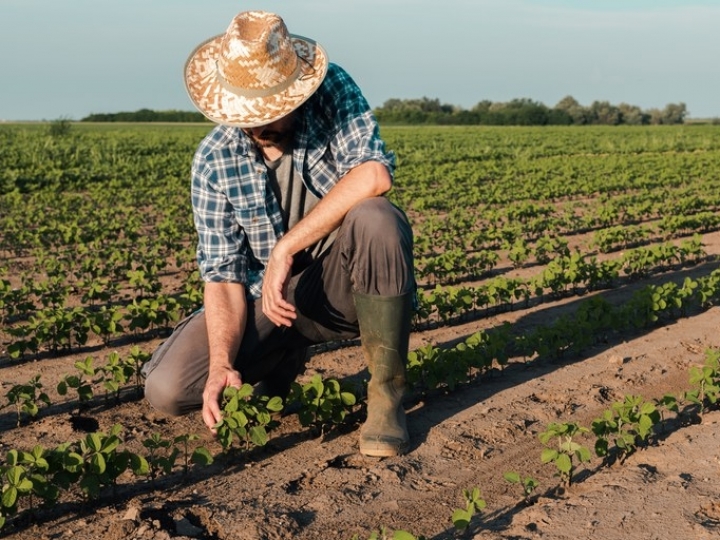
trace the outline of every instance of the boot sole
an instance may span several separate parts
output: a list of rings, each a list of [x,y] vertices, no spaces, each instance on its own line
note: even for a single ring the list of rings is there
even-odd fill
[[[393,457],[405,454],[408,448],[408,443],[404,443],[396,445],[373,443],[374,442],[364,443],[361,442],[359,451],[363,455],[370,457]]]

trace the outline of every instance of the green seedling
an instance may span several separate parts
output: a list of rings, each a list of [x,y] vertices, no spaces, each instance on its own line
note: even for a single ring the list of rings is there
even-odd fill
[[[151,354],[143,351],[136,345],[132,347],[129,353],[129,362],[133,362],[134,366],[135,382],[137,392],[141,393],[143,388],[142,369],[143,365],[150,360]]]
[[[653,431],[654,426],[660,421],[660,414],[654,402],[646,402],[639,396],[626,396],[624,401],[614,403],[609,410],[605,411],[603,416],[593,421],[592,428],[593,433],[598,437],[595,444],[595,452],[599,457],[610,458],[617,457],[622,462],[636,450],[638,446],[647,442]],[[614,443],[614,447],[610,447],[610,438]]]
[[[483,510],[486,506],[485,500],[481,498],[480,489],[476,487],[471,490],[463,490],[463,494],[466,504],[465,508],[460,509],[456,509],[453,513],[451,518],[455,528],[459,531],[466,531],[475,515]]]
[[[135,373],[135,365],[134,360],[122,360],[117,352],[112,352],[109,356],[106,364],[96,371],[101,375],[100,381],[106,392],[106,402],[111,394],[114,398],[117,404],[120,400],[120,393],[123,387],[125,386]]]
[[[111,485],[115,487],[118,477],[129,468],[137,475],[144,475],[150,473],[150,465],[144,457],[119,448],[121,442],[119,435],[122,429],[121,425],[115,424],[108,434],[102,433],[90,433],[76,445],[64,445],[60,448],[64,452],[63,459],[64,469],[68,474],[63,476],[63,483],[77,483],[87,498],[93,499],[98,497],[102,486]]]
[[[50,406],[50,400],[47,394],[42,391],[43,386],[40,380],[40,375],[36,375],[31,380],[24,384],[15,385],[7,392],[6,397],[9,405],[14,405],[17,413],[17,426],[20,427],[23,413],[31,418],[35,418],[38,414],[41,405]]]
[[[60,395],[65,396],[70,388],[75,389],[78,395],[79,404],[81,409],[91,401],[94,395],[93,386],[94,383],[92,379],[96,374],[96,370],[93,366],[93,358],[89,356],[83,361],[79,361],[75,362],[74,367],[81,373],[78,375],[67,375],[61,379],[57,386],[57,390]]]
[[[217,433],[218,439],[225,450],[230,449],[236,436],[244,444],[245,450],[249,450],[252,445],[263,446],[269,441],[268,432],[277,426],[277,422],[272,419],[271,413],[280,411],[283,407],[282,399],[278,397],[257,396],[253,394],[253,386],[244,383],[240,388],[228,387],[224,390],[222,411],[223,417],[214,427]]]
[[[407,375],[408,383],[415,388],[420,388],[426,390],[432,390],[444,380],[444,372],[441,359],[444,351],[430,343],[408,353]]]
[[[588,449],[575,441],[573,438],[590,430],[573,422],[571,423],[551,423],[545,432],[539,434],[539,438],[546,447],[542,452],[541,457],[542,463],[554,463],[557,469],[557,475],[567,487],[571,485],[575,468],[575,460],[582,464],[591,460],[591,454]],[[549,442],[553,439],[557,439],[556,448],[548,447]]]
[[[150,469],[150,478],[152,483],[157,478],[159,471],[167,475],[171,473],[180,452],[178,448],[174,446],[172,441],[164,438],[158,433],[152,433],[151,436],[143,441],[143,446],[150,452],[147,459]]]
[[[18,499],[23,496],[28,496],[31,492],[33,487],[33,483],[28,477],[26,468],[20,465],[14,464],[0,469],[2,473],[2,496],[0,500],[1,515],[5,516],[14,515],[17,511],[17,507]]]
[[[300,422],[305,427],[312,426],[322,434],[327,426],[331,424],[341,424],[356,404],[356,396],[348,390],[341,387],[340,383],[334,379],[323,380],[320,374],[315,374],[308,383],[301,385],[295,381],[292,385],[288,399],[288,403],[297,402],[302,407],[298,414]]]
[[[709,349],[706,351],[705,364],[701,367],[694,366],[690,368],[690,384],[695,387],[684,395],[687,400],[699,406],[701,415],[708,408],[717,404],[720,399],[720,349]]]
[[[669,411],[678,415],[679,411],[679,407],[678,398],[674,395],[670,394],[666,394],[661,398],[655,401],[657,407],[660,414],[660,424],[662,429],[665,430],[665,420],[664,411]]]
[[[41,445],[36,445],[31,452],[21,451],[13,449],[9,451],[6,460],[9,466],[18,466],[24,469],[26,478],[32,483],[32,489],[29,495],[31,509],[33,506],[33,495],[38,496],[46,504],[50,504],[56,502],[59,497],[59,488],[52,482],[51,475],[51,467],[47,458],[48,453]]]
[[[175,437],[173,441],[174,446],[182,448],[183,464],[183,469],[185,474],[187,474],[190,462],[201,465],[210,465],[213,461],[212,455],[207,448],[203,446],[199,446],[193,449],[192,453],[190,453],[189,442],[201,439],[197,434],[185,434]]]
[[[522,476],[518,473],[513,471],[509,471],[504,473],[503,477],[511,484],[516,484],[521,486],[525,503],[528,503],[533,492],[540,484],[533,478],[529,476]]]

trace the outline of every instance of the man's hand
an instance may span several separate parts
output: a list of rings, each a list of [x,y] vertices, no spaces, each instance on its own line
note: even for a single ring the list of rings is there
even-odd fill
[[[203,394],[203,401],[202,416],[205,423],[215,435],[217,433],[214,427],[222,418],[220,406],[220,401],[225,388],[229,386],[240,387],[242,383],[239,372],[229,367],[219,367],[210,369]]]
[[[262,305],[263,313],[277,326],[291,326],[293,320],[297,317],[294,306],[286,301],[287,287],[291,273],[293,261],[292,255],[285,253],[279,242],[272,252],[268,262],[263,280],[262,293]]]

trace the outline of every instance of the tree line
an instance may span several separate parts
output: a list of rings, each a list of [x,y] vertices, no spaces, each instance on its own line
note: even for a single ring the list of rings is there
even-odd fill
[[[663,109],[655,108],[644,110],[637,106],[624,103],[615,106],[607,101],[594,101],[590,106],[584,106],[571,96],[566,96],[552,108],[528,98],[516,99],[506,102],[481,101],[469,109],[442,103],[437,99],[424,98],[416,99],[389,99],[380,107],[375,108],[374,112],[379,122],[385,125],[416,125],[420,124],[443,125],[603,125],[638,125],[683,124],[687,115],[686,103],[668,104]],[[92,114],[84,118],[81,122],[210,122],[201,113],[193,111],[167,110],[160,111],[142,109],[132,112],[104,113]]]
[[[683,124],[687,115],[686,103],[669,104],[663,109],[656,108],[644,110],[637,106],[624,103],[615,106],[607,101],[595,101],[589,106],[583,106],[571,96],[567,96],[553,107],[525,98],[504,102],[481,101],[468,110],[453,105],[443,104],[437,99],[422,98],[405,100],[395,99],[388,100],[380,107],[373,110],[380,124],[514,125],[640,125]]]
[[[206,117],[199,112],[195,111],[167,110],[158,111],[145,108],[132,112],[102,113],[95,113],[81,119],[81,122],[206,122],[210,122]]]

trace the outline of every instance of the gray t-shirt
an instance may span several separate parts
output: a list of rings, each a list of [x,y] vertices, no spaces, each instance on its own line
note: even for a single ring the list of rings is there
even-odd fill
[[[281,208],[285,230],[289,230],[293,227],[316,206],[319,200],[305,185],[300,174],[294,171],[291,148],[280,157],[274,161],[265,160],[270,187],[273,191]],[[335,238],[337,230],[334,230],[331,234],[308,248],[302,253],[295,256],[294,272],[303,269],[330,247]]]

